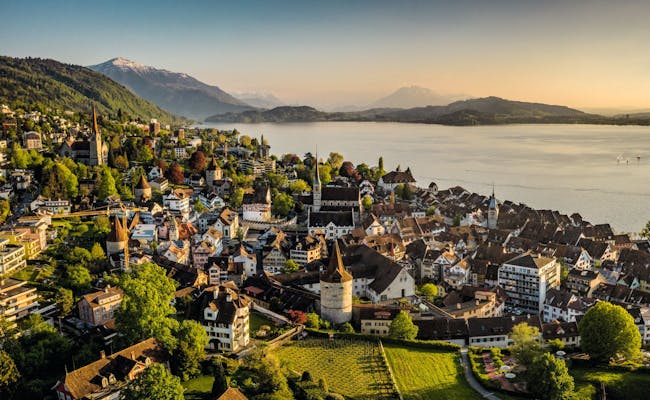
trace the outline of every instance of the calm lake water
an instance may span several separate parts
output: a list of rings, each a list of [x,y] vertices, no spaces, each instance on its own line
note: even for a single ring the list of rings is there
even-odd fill
[[[650,217],[650,127],[571,125],[523,125],[464,127],[416,124],[357,122],[321,122],[317,123],[209,124],[220,129],[237,129],[241,132],[258,138],[263,134],[268,140],[274,154],[314,152],[317,145],[320,158],[326,158],[329,152],[336,151],[355,164],[365,162],[370,165],[376,165],[378,157],[383,156],[386,170],[410,167],[420,186],[426,186],[433,180],[442,188],[458,185],[479,193],[489,194],[494,182],[497,198],[525,203],[534,208],[554,209],[569,214],[577,212],[593,223],[610,223],[619,232],[639,232]]]

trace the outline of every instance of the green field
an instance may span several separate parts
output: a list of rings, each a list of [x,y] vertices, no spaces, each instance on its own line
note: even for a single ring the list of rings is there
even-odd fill
[[[182,384],[185,389],[184,396],[186,400],[205,400],[214,398],[211,394],[214,377],[210,376],[203,375],[183,383]]]
[[[308,370],[316,382],[321,378],[325,379],[330,389],[352,399],[393,399],[393,391],[387,369],[384,363],[377,343],[366,341],[339,339],[335,340],[311,338],[299,341],[293,341],[273,351],[289,369],[299,374]]]
[[[619,371],[614,371],[599,369],[574,368],[569,371],[575,378],[576,389],[585,394],[582,398],[588,398],[587,395],[596,393],[596,388],[600,388],[601,382],[605,384],[605,388],[608,399],[623,399],[627,400],[646,399],[650,397],[648,390],[650,387],[650,374]]]
[[[463,372],[458,360],[458,353],[446,351],[399,347],[395,345],[384,345],[385,351],[400,392],[406,400],[425,400],[432,399],[449,400],[480,399],[483,398],[466,383]]]

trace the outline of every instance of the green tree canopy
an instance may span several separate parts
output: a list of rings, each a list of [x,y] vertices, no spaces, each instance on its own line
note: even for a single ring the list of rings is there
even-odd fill
[[[282,217],[286,217],[293,208],[294,204],[293,197],[285,193],[279,193],[273,200],[272,206],[272,210],[273,214]]]
[[[650,240],[650,221],[648,221],[640,233],[641,236],[649,240]]]
[[[95,242],[92,247],[90,253],[91,259],[94,261],[104,261],[106,257],[104,250],[100,244],[96,242]]]
[[[298,179],[288,184],[289,190],[294,194],[298,194],[304,192],[310,191],[311,189],[307,182],[301,179]]]
[[[600,362],[607,362],[618,354],[630,359],[638,357],[641,344],[641,339],[639,331],[635,324],[633,317],[622,307],[605,301],[601,301],[588,310],[580,321],[578,326],[581,339],[581,348],[590,355],[591,359]]]
[[[342,164],[344,160],[344,156],[339,153],[335,152],[330,152],[329,155],[327,162],[331,166],[332,170],[337,171],[340,169]]]
[[[120,400],[184,400],[183,390],[184,391],[179,378],[173,375],[161,364],[153,364],[148,367],[134,379],[121,391]]]
[[[9,215],[11,211],[10,202],[7,200],[0,200],[0,224],[4,223]]]
[[[18,370],[14,361],[8,353],[0,349],[0,393],[3,393],[11,385],[18,381],[20,374]]]
[[[171,317],[176,313],[174,307],[170,304],[174,296],[175,288],[174,282],[166,276],[165,269],[153,263],[132,266],[132,272],[122,275],[119,284],[125,294],[120,307],[116,313],[116,328],[131,343],[136,343],[153,336],[163,343],[167,349],[175,348],[176,341],[173,334],[179,323]]]
[[[221,362],[217,360],[213,365],[213,373],[214,381],[212,387],[211,393],[213,397],[217,398],[223,394],[229,387],[227,380],[226,373]]]
[[[205,348],[209,341],[206,331],[200,323],[190,320],[185,320],[180,323],[179,329],[176,332],[176,337],[178,342],[176,348],[172,354],[172,366],[174,373],[184,381],[188,380],[199,375],[201,371],[200,364],[206,357]]]
[[[371,196],[367,195],[365,195],[362,199],[362,205],[364,209],[364,210],[368,211],[372,208],[373,200]]]
[[[323,164],[318,166],[321,185],[326,185],[332,181],[331,173],[332,169],[330,165],[328,164]]]
[[[559,400],[569,400],[573,399],[574,383],[573,377],[569,374],[568,369],[564,361],[558,359],[549,353],[545,353],[535,358],[534,362],[530,365],[526,374],[529,389],[538,399]]]
[[[101,200],[104,200],[110,196],[117,194],[116,182],[109,168],[104,165],[101,169],[99,176],[99,182],[97,183],[96,190],[97,197]]]
[[[282,273],[288,273],[297,272],[299,269],[299,265],[294,260],[290,259],[288,259],[285,263],[284,267],[282,269]]]
[[[42,193],[45,197],[52,198],[56,198],[71,199],[77,196],[78,192],[78,181],[76,176],[61,162],[47,162],[43,170],[43,186]]]
[[[74,289],[79,290],[83,290],[91,288],[92,278],[90,272],[85,266],[76,264],[66,266],[66,281],[68,286]]]
[[[62,287],[58,288],[55,296],[55,300],[56,304],[60,307],[62,314],[65,315],[69,314],[74,306],[74,299],[73,292],[70,290]]]
[[[307,318],[306,325],[311,328],[318,329],[320,328],[320,319],[318,315],[318,314],[312,312],[307,314]]]
[[[430,301],[435,298],[438,294],[438,288],[435,284],[431,283],[425,283],[427,284],[422,285],[421,290],[422,295],[423,295]]]
[[[511,353],[517,360],[521,364],[525,366],[530,366],[534,359],[541,354],[541,345],[539,342],[539,328],[531,326],[524,322],[522,322],[514,326],[510,336],[514,343],[511,347]]]
[[[389,330],[389,335],[391,338],[407,340],[412,340],[416,338],[419,328],[412,322],[411,318],[406,311],[400,310],[399,314],[393,320],[390,325]]]

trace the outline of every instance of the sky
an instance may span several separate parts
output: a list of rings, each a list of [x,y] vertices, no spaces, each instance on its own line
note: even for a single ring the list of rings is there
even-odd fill
[[[650,1],[396,1],[307,1],[149,1],[3,0],[0,6],[4,20],[0,26],[0,54],[12,56],[50,58],[74,64],[92,65],[120,56],[147,65],[185,73],[228,91],[255,91],[272,93],[289,104],[307,104],[322,107],[368,104],[403,86],[418,85],[443,94],[467,94],[473,97],[496,96],[517,100],[561,104],[579,108],[650,109]]]

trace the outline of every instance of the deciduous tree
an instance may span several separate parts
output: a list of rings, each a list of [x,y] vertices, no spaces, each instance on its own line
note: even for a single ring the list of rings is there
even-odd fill
[[[541,354],[541,345],[539,342],[539,328],[531,326],[524,322],[514,325],[511,335],[511,338],[514,342],[511,348],[511,353],[517,360],[521,364],[525,366],[530,366],[534,359]]]
[[[203,151],[197,150],[190,156],[189,163],[190,166],[195,173],[201,173],[206,169],[207,163],[206,157]]]
[[[574,379],[569,373],[564,361],[558,359],[549,353],[545,353],[535,358],[527,372],[528,388],[538,399],[561,400],[570,400],[574,398]]]
[[[209,339],[205,330],[197,321],[185,320],[180,323],[179,329],[176,332],[177,344],[172,356],[172,366],[176,375],[181,377],[184,382],[200,374],[200,363],[206,358],[205,347],[208,343]]]
[[[273,199],[272,208],[272,212],[276,215],[282,217],[286,217],[293,208],[294,206],[294,202],[292,196],[285,193],[280,193]]]
[[[641,339],[639,331],[635,324],[633,317],[622,307],[602,300],[589,309],[580,321],[578,326],[581,339],[581,348],[590,355],[590,359],[601,362],[607,362],[618,354],[630,359],[638,357],[641,344]]]
[[[117,330],[131,343],[136,343],[153,336],[162,342],[168,350],[175,348],[176,341],[173,334],[178,326],[178,321],[172,318],[175,313],[174,307],[170,304],[174,296],[175,288],[174,282],[167,277],[164,269],[152,263],[132,266],[132,272],[122,275],[119,284],[125,294],[120,308],[116,313],[116,322]]]
[[[11,385],[18,381],[20,374],[18,370],[14,361],[8,353],[0,349],[0,393],[3,393]]]
[[[182,167],[179,163],[173,162],[169,167],[165,173],[165,175],[173,184],[180,185],[184,184],[184,176]]]
[[[434,299],[438,294],[438,288],[435,284],[431,283],[425,283],[421,288],[421,293],[430,301]]]
[[[400,311],[393,321],[391,323],[389,329],[389,336],[392,338],[406,340],[411,340],[416,338],[419,328],[415,325],[413,323],[410,316],[404,310],[400,310]]]
[[[128,383],[126,387],[122,390],[120,399],[124,400],[184,400],[183,390],[184,391],[179,378],[173,375],[161,364],[156,363],[149,366],[134,379]]]

